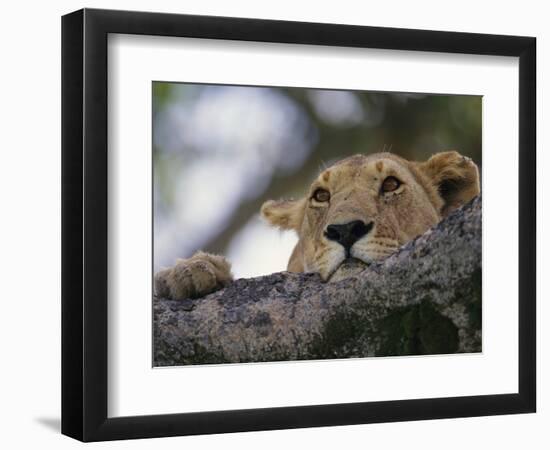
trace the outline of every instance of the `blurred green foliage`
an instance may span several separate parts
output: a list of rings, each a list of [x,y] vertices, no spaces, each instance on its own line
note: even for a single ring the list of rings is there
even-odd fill
[[[273,170],[257,197],[248,195],[236,203],[224,230],[212,233],[208,241],[199,244],[205,250],[223,252],[231,238],[259,209],[262,202],[269,198],[294,197],[302,195],[309,183],[323,166],[352,154],[390,151],[411,160],[424,160],[437,152],[452,149],[472,158],[481,168],[482,158],[482,98],[477,96],[358,91],[341,91],[295,88],[281,88],[265,87],[277,101],[266,101],[265,108],[279,108],[284,103],[299,112],[301,119],[286,131],[305,136],[308,142],[307,156],[296,170]],[[178,180],[185,174],[184,169],[198,159],[207,157],[204,148],[198,149],[179,136],[180,128],[177,124],[190,119],[201,111],[201,103],[208,101],[205,93],[224,88],[209,85],[154,82],[152,87],[153,113],[153,152],[155,199],[155,220],[168,219],[176,205]],[[202,132],[205,143],[220,131],[213,124],[212,129],[186,130],[187,135]],[[236,126],[247,126],[254,133],[254,117],[246,117],[246,107]],[[294,149],[285,148],[280,151],[280,158],[288,158]],[[167,121],[168,113],[180,118],[171,125]],[[214,124],[224,124],[223,118],[216,117]],[[285,146],[292,146],[292,139],[286,139]],[[264,151],[260,142],[256,152]],[[219,115],[228,114],[220,107]],[[272,138],[266,134],[266,142]]]

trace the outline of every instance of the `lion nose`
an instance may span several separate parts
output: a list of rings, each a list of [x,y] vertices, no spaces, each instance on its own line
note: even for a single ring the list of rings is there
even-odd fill
[[[373,223],[366,224],[364,221],[356,220],[343,224],[332,224],[327,226],[325,233],[327,239],[335,241],[342,245],[348,252],[355,242],[367,234],[373,228]]]

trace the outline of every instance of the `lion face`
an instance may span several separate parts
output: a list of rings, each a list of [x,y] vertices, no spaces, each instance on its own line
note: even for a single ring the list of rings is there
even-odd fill
[[[384,258],[395,252],[399,247],[421,234],[438,222],[451,211],[464,204],[479,193],[479,176],[477,167],[471,160],[460,155],[456,152],[445,152],[437,154],[424,163],[411,162],[390,153],[380,153],[367,156],[358,155],[347,158],[324,170],[312,184],[306,196],[299,200],[267,201],[262,208],[262,214],[271,224],[284,229],[294,229],[298,234],[299,240],[289,261],[288,270],[296,272],[317,272],[327,281],[344,261],[353,257],[367,264]]]

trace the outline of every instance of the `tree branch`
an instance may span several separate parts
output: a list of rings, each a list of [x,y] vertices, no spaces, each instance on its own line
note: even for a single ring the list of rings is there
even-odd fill
[[[257,278],[237,280],[226,288],[201,299],[178,301],[154,298],[154,362],[155,366],[236,362],[247,362],[469,352],[481,352],[481,197],[468,204],[382,262],[364,268],[351,264],[341,269],[340,278],[347,272],[347,278],[323,284],[317,274],[296,274],[283,272]]]

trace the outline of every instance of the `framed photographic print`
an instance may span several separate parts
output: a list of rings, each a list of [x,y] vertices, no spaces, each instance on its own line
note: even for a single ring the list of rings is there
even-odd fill
[[[84,441],[153,437],[534,412],[536,403],[535,288],[535,62],[535,38],[308,23],[83,9],[62,18],[62,174],[63,178],[62,433]]]

